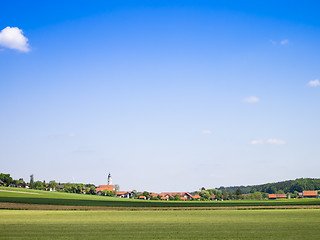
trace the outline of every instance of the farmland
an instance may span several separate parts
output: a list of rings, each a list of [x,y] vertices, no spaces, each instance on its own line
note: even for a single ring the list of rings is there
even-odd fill
[[[12,188],[0,188],[0,204],[15,204],[27,206],[46,206],[51,206],[54,211],[36,210],[16,210],[0,209],[0,226],[1,232],[0,239],[130,239],[276,239],[309,239],[320,234],[320,212],[318,199],[297,199],[269,201],[242,201],[205,202],[193,201],[182,202],[174,201],[154,201],[136,200],[97,196],[56,192],[49,192],[33,190]],[[77,210],[84,206],[96,211],[55,210],[55,207],[67,207],[72,206]],[[306,208],[310,207],[319,209],[275,209],[282,207]],[[247,210],[254,207],[270,208],[274,209],[263,209]],[[105,207],[107,211],[98,210]],[[231,208],[239,208],[243,210],[236,210]]]
[[[292,209],[280,210],[223,210],[219,211],[207,210],[175,211],[36,211],[0,210],[0,217],[2,220],[0,224],[1,233],[0,239],[309,239],[313,236],[319,236],[320,232],[320,209]]]
[[[147,208],[177,208],[181,207],[186,208],[191,208],[195,207],[199,208],[222,207],[248,207],[257,206],[262,207],[285,206],[320,206],[320,199],[297,199],[275,200],[254,201],[252,200],[216,201],[188,201],[184,202],[180,201],[152,201],[142,200],[122,199],[111,197],[76,194],[57,192],[50,192],[33,190],[12,188],[0,188],[0,202],[4,202],[26,204],[56,205],[63,206],[83,206],[102,207]]]

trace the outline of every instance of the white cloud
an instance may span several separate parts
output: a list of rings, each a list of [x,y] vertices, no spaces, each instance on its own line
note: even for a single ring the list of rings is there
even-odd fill
[[[269,139],[265,141],[265,140],[260,139],[258,140],[252,140],[250,143],[250,144],[255,145],[263,144],[265,143],[277,145],[281,145],[286,144],[286,141],[278,139]]]
[[[262,140],[253,140],[249,143],[253,145],[263,144],[265,142]]]
[[[285,45],[289,43],[289,40],[288,39],[284,39],[279,42],[273,40],[269,40],[271,44],[272,43],[274,45],[280,44],[281,45]]]
[[[274,45],[278,44],[277,43],[276,41],[272,40],[269,41]]]
[[[268,138],[267,143],[271,144],[280,145],[286,144],[286,141],[278,139],[269,139]]]
[[[210,130],[202,130],[201,132],[202,134],[211,135],[212,133],[212,131]]]
[[[244,100],[244,102],[251,103],[256,103],[260,101],[260,99],[258,97],[254,96],[248,96],[250,97],[246,97]]]
[[[26,52],[30,51],[29,45],[28,43],[28,39],[23,35],[23,31],[20,29],[16,27],[7,27],[0,31],[0,46],[11,49],[20,50],[18,51]]]
[[[320,83],[318,79],[314,79],[316,80],[312,80],[308,82],[308,85],[311,87],[316,87],[320,86]]]
[[[70,132],[69,134],[68,132],[68,137],[73,137],[77,136],[76,133]]]

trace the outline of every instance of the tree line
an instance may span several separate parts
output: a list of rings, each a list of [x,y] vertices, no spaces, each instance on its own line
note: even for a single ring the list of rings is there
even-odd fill
[[[268,199],[268,194],[289,194],[293,198],[297,197],[299,192],[310,190],[320,190],[320,179],[310,178],[299,178],[299,179],[283,181],[274,183],[268,183],[259,185],[245,186],[238,186],[224,187],[222,186],[218,188],[208,189],[202,188],[198,191],[191,193],[200,195],[200,200],[211,200],[213,195],[215,200],[233,200],[248,199],[255,200]],[[58,183],[53,180],[48,182],[44,181],[35,181],[33,173],[30,176],[30,182],[25,182],[22,177],[15,181],[9,174],[0,173],[0,186],[20,187],[24,188],[27,187],[33,189],[51,191],[59,191],[71,193],[86,194],[97,195],[96,189],[94,184],[70,183]],[[161,196],[154,196],[146,191],[138,194],[136,190],[133,190],[133,198],[137,198],[140,196],[144,196],[148,199],[155,200],[161,199]],[[117,190],[119,190],[118,184],[116,191],[103,190],[100,195],[107,196],[115,196]],[[180,195],[176,195],[174,196],[170,196],[170,200],[180,200]]]
[[[306,191],[319,190],[320,188],[320,179],[314,178],[300,178],[293,180],[289,180],[273,183],[268,183],[259,185],[245,186],[238,186],[224,187],[222,186],[216,189],[222,191],[226,190],[225,191],[229,192],[231,191],[235,192],[238,188],[241,189],[242,193],[247,194],[257,192],[262,192],[270,194],[274,194],[279,192],[280,191],[286,193],[292,193]]]
[[[28,188],[37,190],[54,191],[59,191],[71,193],[76,193],[80,194],[80,193],[96,195],[96,189],[94,184],[71,183],[58,183],[54,180],[48,181],[50,182],[42,181],[36,181],[34,180],[34,176],[32,173],[30,176],[30,180],[31,181],[27,182],[23,180],[25,179],[21,178],[19,180],[15,180],[8,174],[0,173],[0,186],[15,187]],[[104,194],[109,196],[111,194],[109,193],[104,193]],[[64,186],[61,189],[60,186]]]

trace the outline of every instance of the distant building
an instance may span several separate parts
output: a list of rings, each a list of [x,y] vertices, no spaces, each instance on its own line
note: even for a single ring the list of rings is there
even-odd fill
[[[305,198],[317,198],[318,196],[317,191],[303,191],[302,193],[302,197]]]
[[[180,200],[183,201],[189,200],[194,198],[195,197],[188,192],[162,192],[160,193],[150,193],[150,196],[154,198],[157,198],[159,195],[161,200],[170,200],[170,198],[171,198],[178,195],[180,196]],[[198,195],[196,195],[196,199],[199,198],[200,200],[200,196]]]
[[[117,191],[116,193],[117,197],[124,198],[131,198],[134,194],[134,192],[132,191]]]
[[[112,178],[110,173],[109,172],[108,179],[108,185],[112,185]]]
[[[287,195],[285,194],[269,194],[269,199],[273,200],[274,199],[286,199],[287,197]]]
[[[96,187],[96,191],[98,195],[102,195],[100,194],[105,190],[110,191],[114,191],[115,189],[114,190],[114,185],[112,185],[112,180],[111,175],[109,172],[108,179],[108,185],[98,185],[100,186]]]
[[[201,196],[199,195],[195,195],[191,197],[195,200],[200,200],[201,198]]]
[[[169,199],[169,197],[173,197],[177,195],[179,195],[181,200],[181,198],[186,199],[184,198],[188,199],[192,199],[192,195],[188,192],[163,192],[161,193],[155,193],[151,195],[155,196],[159,196],[158,195],[162,197],[167,196]]]

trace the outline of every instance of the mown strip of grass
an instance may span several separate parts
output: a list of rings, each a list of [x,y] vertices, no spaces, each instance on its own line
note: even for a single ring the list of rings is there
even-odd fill
[[[156,201],[140,200],[122,199],[110,197],[86,195],[75,194],[54,192],[35,191],[29,190],[30,193],[41,193],[39,194],[33,194],[10,192],[0,192],[0,202],[24,203],[31,204],[65,205],[74,206],[96,206],[119,207],[165,207],[163,208],[172,207],[232,207],[267,206],[282,206],[305,205],[320,205],[320,199],[301,199],[279,200],[249,201],[240,200],[228,201],[212,201],[208,202],[196,201],[188,201],[184,202],[180,201]]]
[[[172,207],[234,207],[265,206],[283,206],[306,205],[320,205],[320,200],[305,200],[283,201],[235,201],[213,202],[198,202],[194,201],[186,202],[170,201],[166,202],[156,201],[118,201],[106,200],[108,201],[100,200],[92,200],[70,199],[47,198],[43,198],[7,197],[0,197],[0,202],[24,203],[31,204],[40,204],[59,205],[82,206],[97,206],[120,207],[165,207],[163,208]]]
[[[0,239],[283,239],[316,239],[320,234],[320,210],[314,209],[305,209],[301,210],[244,210],[240,211],[234,210],[226,210],[217,211],[203,210],[199,211],[195,210],[187,211],[32,211],[0,210],[0,228],[1,230]]]

